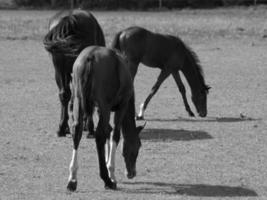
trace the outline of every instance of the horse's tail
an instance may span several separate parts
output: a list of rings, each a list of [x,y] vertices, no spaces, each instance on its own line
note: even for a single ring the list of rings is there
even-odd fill
[[[91,97],[92,93],[92,79],[94,60],[94,56],[88,58],[86,62],[84,64],[82,72],[76,72],[76,76],[78,74],[82,77],[79,77],[78,88],[81,100],[81,105],[85,115],[90,116],[93,112],[93,102]],[[76,80],[77,82],[77,77]]]
[[[117,33],[116,34],[112,42],[111,47],[112,49],[121,51],[120,44],[120,37],[122,32],[121,31]]]
[[[81,48],[81,39],[83,36],[81,33],[77,32],[76,24],[76,20],[73,15],[63,17],[60,22],[47,33],[44,38],[43,42],[46,50],[51,53],[59,53],[70,56],[77,56],[78,52]]]
[[[77,57],[82,50],[87,46],[92,45],[96,45],[105,46],[105,41],[103,32],[100,26],[95,18],[92,14],[85,13],[81,11],[80,12],[72,13],[60,19],[59,23],[50,29],[48,33],[45,36],[43,42],[46,50],[51,53],[58,53],[62,54],[66,56]]]

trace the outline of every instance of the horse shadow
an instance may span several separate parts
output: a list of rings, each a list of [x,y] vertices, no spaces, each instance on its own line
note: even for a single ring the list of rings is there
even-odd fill
[[[128,193],[134,193],[153,194],[157,194],[178,195],[183,195],[203,197],[253,197],[258,196],[256,192],[253,190],[247,188],[241,187],[237,187],[218,185],[196,184],[177,184],[173,183],[155,182],[123,182],[123,184],[127,185],[131,185],[140,186],[140,188],[136,188],[136,187],[131,189],[125,188],[119,189],[122,191]]]
[[[150,140],[155,142],[160,141],[169,141],[167,140],[174,141],[188,141],[195,140],[212,139],[212,136],[207,133],[208,132],[202,131],[192,131],[186,130],[180,129],[182,130],[168,129],[156,129],[153,128],[149,129],[144,129],[140,134],[140,138],[143,140]]]
[[[228,123],[240,122],[253,121],[258,121],[262,119],[259,119],[248,117],[242,115],[239,117],[215,117],[197,118],[186,118],[182,117],[174,118],[165,119],[159,118],[154,118],[146,119],[146,121],[166,122],[211,122]]]

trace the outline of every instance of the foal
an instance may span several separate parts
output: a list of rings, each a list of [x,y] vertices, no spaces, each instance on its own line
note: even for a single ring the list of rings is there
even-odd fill
[[[120,130],[122,129],[124,139],[123,146],[123,154],[126,166],[128,178],[133,178],[136,174],[136,161],[141,143],[139,134],[143,127],[136,127],[135,118],[134,91],[131,75],[127,66],[122,57],[112,50],[104,47],[95,46],[91,46],[84,49],[75,61],[73,69],[73,93],[74,97],[73,112],[73,118],[74,120],[72,128],[73,140],[73,150],[72,159],[70,165],[70,174],[67,188],[71,191],[75,191],[77,186],[78,154],[78,148],[82,135],[83,119],[83,114],[92,116],[94,107],[98,107],[99,120],[95,134],[95,138],[99,162],[99,166],[100,176],[104,182],[107,189],[116,189],[116,181],[114,173],[116,148],[120,138]],[[115,111],[114,120],[114,129],[110,143],[110,151],[106,166],[105,155],[105,145],[106,141],[110,136],[110,129],[109,124],[111,111]]]
[[[207,95],[209,87],[205,83],[203,73],[197,56],[190,48],[186,46],[182,40],[177,37],[155,33],[149,31],[140,27],[130,27],[117,33],[112,43],[112,47],[119,50],[124,54],[130,62],[130,68],[132,77],[135,77],[139,63],[143,63],[145,65],[150,67],[159,68],[161,71],[156,82],[152,88],[150,93],[140,107],[140,111],[137,117],[139,119],[143,119],[145,109],[152,98],[158,90],[163,81],[171,74],[173,77],[181,93],[186,110],[190,116],[194,116],[194,114],[191,110],[187,101],[185,88],[180,77],[179,71],[183,72],[188,82],[192,92],[192,99],[197,111],[201,117],[205,117],[207,114]]]

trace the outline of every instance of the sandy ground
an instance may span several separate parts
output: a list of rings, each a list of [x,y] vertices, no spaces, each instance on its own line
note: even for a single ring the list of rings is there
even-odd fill
[[[29,200],[42,199],[46,200],[73,199],[186,199],[228,199],[266,199],[267,193],[267,137],[266,133],[267,127],[267,89],[266,85],[267,77],[267,41],[260,37],[248,37],[234,38],[221,37],[209,40],[187,40],[199,56],[205,73],[206,81],[212,88],[208,97],[208,117],[204,119],[196,118],[189,118],[183,107],[182,100],[174,81],[170,78],[165,82],[149,106],[146,113],[147,125],[142,134],[142,146],[137,165],[137,178],[128,181],[124,174],[124,163],[122,159],[120,147],[117,153],[117,167],[118,191],[106,191],[98,175],[98,165],[94,139],[85,139],[81,140],[79,161],[80,167],[78,176],[79,180],[77,192],[71,194],[66,191],[66,187],[68,175],[68,167],[71,156],[72,142],[71,138],[57,138],[55,133],[58,125],[59,111],[59,104],[56,85],[54,79],[54,72],[51,61],[40,40],[27,39],[23,40],[0,40],[0,152],[0,200]],[[158,70],[141,66],[135,82],[136,92],[136,105],[138,106],[148,93],[158,74]],[[187,86],[188,95],[190,99],[190,92]]]

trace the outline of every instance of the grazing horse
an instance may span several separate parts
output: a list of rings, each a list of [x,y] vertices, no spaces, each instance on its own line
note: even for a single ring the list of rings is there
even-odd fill
[[[94,107],[98,106],[98,111],[99,119],[95,134],[95,138],[98,156],[100,176],[104,182],[106,189],[116,189],[117,185],[114,173],[115,163],[115,156],[116,148],[120,138],[120,130],[122,129],[124,139],[123,146],[123,154],[126,166],[128,178],[133,178],[136,174],[136,161],[141,143],[139,135],[144,126],[136,127],[135,118],[134,92],[132,79],[127,64],[122,57],[112,50],[104,47],[96,46],[91,46],[84,49],[77,58],[73,67],[73,94],[74,98],[73,107],[73,124],[72,128],[73,142],[73,150],[72,159],[70,165],[70,174],[67,189],[71,191],[75,191],[77,187],[78,153],[78,147],[82,136],[83,118],[84,114],[92,116]],[[106,164],[105,155],[105,146],[106,142],[110,137],[110,128],[109,124],[110,118],[110,113],[115,111],[114,120],[114,130],[111,137],[110,146],[109,157]]]
[[[80,10],[75,10],[69,11],[60,12],[53,17],[50,21],[49,26],[49,32],[45,35],[43,43],[46,49],[52,56],[52,60],[54,65],[55,71],[55,77],[57,85],[59,89],[59,97],[61,104],[61,113],[59,127],[57,134],[59,136],[64,136],[69,133],[68,118],[68,104],[70,100],[71,96],[70,84],[71,80],[71,76],[73,64],[75,60],[81,51],[86,47],[90,45],[96,45],[105,46],[105,41],[103,33],[101,28],[94,16],[90,13],[86,11]],[[88,119],[88,125],[89,133],[93,133],[94,127],[91,116]]]
[[[159,68],[161,71],[156,82],[152,88],[150,93],[140,107],[140,111],[138,114],[137,119],[143,119],[144,112],[149,102],[158,90],[163,81],[171,74],[173,77],[181,93],[186,110],[190,116],[194,116],[194,114],[191,110],[187,101],[185,88],[179,75],[179,71],[183,72],[188,82],[192,92],[192,99],[197,111],[201,117],[205,117],[207,114],[207,94],[210,87],[206,85],[201,67],[197,56],[190,48],[186,46],[182,40],[177,37],[155,33],[149,31],[140,27],[130,27],[121,31],[116,34],[112,43],[112,48],[120,50],[127,58],[129,60],[132,77],[135,77],[138,66],[140,62],[150,67]]]

